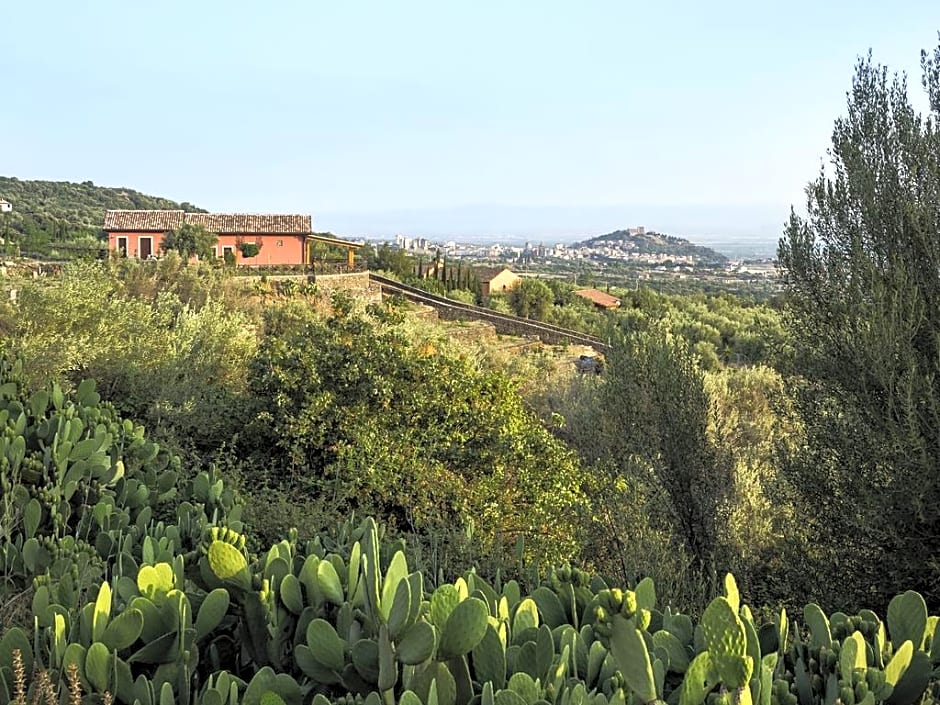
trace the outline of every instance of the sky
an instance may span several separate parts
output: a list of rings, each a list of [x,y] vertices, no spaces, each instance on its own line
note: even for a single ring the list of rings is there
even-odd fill
[[[286,0],[165,0],[161,2],[34,0],[0,5],[0,175],[123,186],[220,211],[313,213],[315,227],[345,236],[438,235],[576,236],[639,224],[686,237],[775,237],[824,158],[834,119],[842,113],[857,57],[872,49],[875,61],[908,73],[912,90],[919,90],[919,50],[937,47],[940,7],[935,0],[689,1],[536,1]]]

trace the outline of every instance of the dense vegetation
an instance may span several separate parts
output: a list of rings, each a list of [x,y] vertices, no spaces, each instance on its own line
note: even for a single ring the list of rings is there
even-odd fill
[[[852,598],[884,600],[887,585],[878,576],[888,573],[904,583],[928,590],[934,600],[940,600],[940,563],[936,557],[940,527],[940,123],[940,48],[921,59],[931,113],[926,119],[913,111],[905,81],[864,59],[858,65],[846,116],[838,120],[833,133],[830,168],[808,187],[807,219],[793,215],[780,246],[780,260],[786,274],[788,327],[793,333],[794,362],[788,380],[807,428],[807,453],[790,473],[820,535],[845,547],[835,573],[859,576]]]
[[[181,209],[189,211],[205,212],[188,203],[178,203],[168,199],[144,195],[131,189],[102,187],[88,181],[80,183],[27,180],[0,176],[0,198],[11,202],[14,208],[11,213],[0,214],[0,237],[4,240],[0,252],[63,257],[92,252],[96,249],[106,209]]]
[[[292,281],[244,283],[220,268],[188,266],[173,252],[157,263],[117,260],[69,265],[60,276],[13,282],[17,297],[0,296],[0,625],[0,703],[63,699],[155,703],[439,705],[720,705],[910,704],[940,699],[940,595],[937,560],[940,414],[937,410],[940,268],[940,49],[923,63],[932,116],[927,121],[911,111],[903,84],[866,60],[859,65],[846,117],[835,125],[832,167],[809,190],[808,219],[793,217],[779,248],[787,290],[780,308],[724,296],[670,297],[643,288],[620,292],[621,310],[602,313],[573,295],[573,285],[532,280],[512,296],[491,296],[488,305],[594,332],[611,342],[604,375],[578,375],[549,350],[510,354],[489,343],[460,340],[460,328],[412,317],[399,301],[362,301]],[[475,296],[458,274],[449,295]],[[802,610],[802,623],[790,621],[784,608]],[[738,585],[760,608],[743,605]]]
[[[919,594],[910,591],[891,600],[886,625],[872,612],[827,615],[813,603],[803,611],[810,635],[791,630],[785,611],[764,624],[757,623],[729,574],[697,624],[687,616],[657,606],[656,585],[647,577],[630,590],[609,587],[601,578],[571,567],[549,572],[541,583],[526,590],[515,580],[490,582],[471,570],[452,582],[410,568],[401,543],[388,541],[372,519],[302,542],[295,531],[258,554],[249,554],[237,496],[214,470],[182,480],[174,458],[100,398],[93,383],[81,382],[73,397],[56,384],[27,395],[19,365],[0,366],[0,408],[4,494],[2,559],[6,590],[33,584],[28,608],[34,639],[21,626],[6,627],[0,642],[0,703],[71,701],[142,703],[317,704],[362,702],[443,705],[463,703],[585,703],[622,705],[667,700],[685,705],[710,703],[910,703],[940,695],[932,664],[940,660],[940,631]]]

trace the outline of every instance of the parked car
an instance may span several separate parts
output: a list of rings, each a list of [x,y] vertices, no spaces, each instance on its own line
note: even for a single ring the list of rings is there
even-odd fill
[[[582,373],[588,373],[601,374],[603,370],[603,361],[596,357],[589,355],[580,355],[578,360],[575,362],[578,371]]]

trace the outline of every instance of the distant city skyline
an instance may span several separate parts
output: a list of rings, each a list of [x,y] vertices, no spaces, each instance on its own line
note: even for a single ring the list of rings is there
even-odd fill
[[[262,5],[241,0],[168,1],[157,4],[93,0],[86,3],[10,3],[3,11],[0,173],[27,179],[69,180],[128,187],[219,211],[312,213],[322,226],[350,236],[367,227],[422,234],[426,229],[553,229],[564,237],[641,222],[686,237],[777,237],[791,205],[802,206],[804,185],[818,173],[835,118],[843,113],[855,61],[871,48],[875,61],[907,73],[915,105],[924,105],[919,82],[919,51],[936,47],[940,20],[934,0],[860,4],[843,0],[763,4],[734,0],[639,3],[628,0],[444,3],[427,0],[346,3],[288,0]],[[570,224],[564,211],[581,212],[585,221]],[[438,222],[441,215],[467,221]]]
[[[789,206],[647,206],[641,205],[574,207],[534,207],[482,205],[411,211],[404,210],[372,213],[326,213],[313,216],[315,229],[329,231],[343,237],[393,240],[397,234],[415,238],[450,239],[479,243],[496,242],[518,244],[528,241],[547,244],[566,243],[639,226],[654,231],[685,238],[695,243],[710,246],[730,256],[741,252],[772,257],[789,213]]]

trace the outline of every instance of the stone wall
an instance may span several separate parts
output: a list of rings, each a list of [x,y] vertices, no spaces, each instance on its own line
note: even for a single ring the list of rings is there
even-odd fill
[[[368,272],[358,272],[347,274],[316,275],[315,281],[320,298],[328,300],[334,291],[345,291],[360,300],[370,303],[380,303],[382,299],[381,286],[370,281]]]
[[[501,314],[482,307],[469,305],[443,298],[390,279],[374,274],[370,276],[374,283],[382,287],[383,292],[390,294],[400,294],[413,301],[435,308],[440,318],[446,320],[467,320],[480,321],[492,325],[497,333],[540,340],[545,343],[554,345],[567,344],[577,344],[588,345],[599,351],[605,350],[608,346],[596,339],[581,333],[506,314]]]
[[[376,289],[380,291],[380,287],[373,285],[370,280],[368,272],[357,272],[346,274],[332,274],[316,275],[315,282],[320,291],[327,292],[331,292],[339,289],[352,292],[361,292]]]

